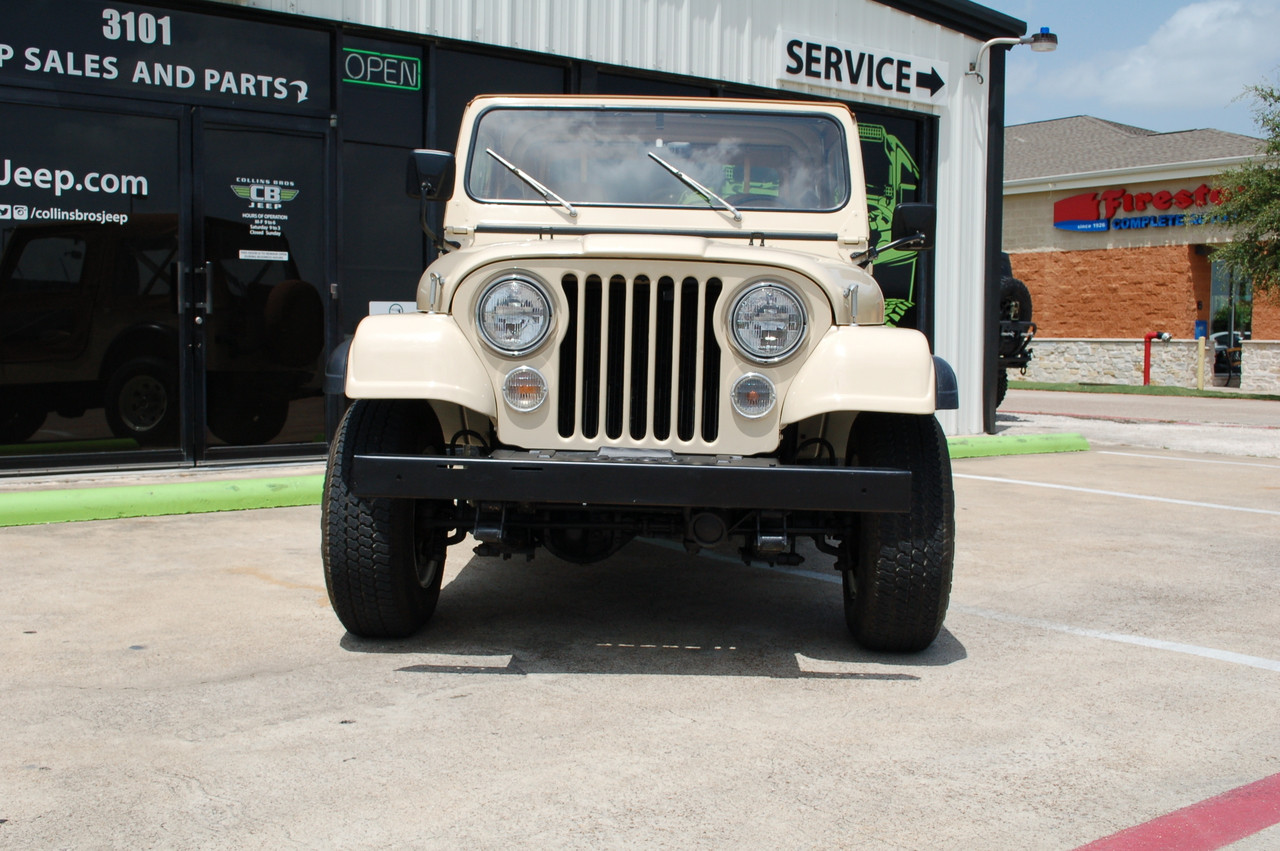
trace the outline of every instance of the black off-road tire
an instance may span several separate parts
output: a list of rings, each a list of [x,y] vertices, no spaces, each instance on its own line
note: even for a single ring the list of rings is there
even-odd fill
[[[1009,380],[1007,370],[1003,368],[997,368],[997,407],[1002,404],[1007,394],[1009,386]]]
[[[393,400],[358,400],[348,409],[333,440],[327,467],[322,508],[322,546],[326,583],[331,605],[342,624],[355,636],[380,639],[408,637],[422,628],[433,615],[439,596],[447,546],[446,530],[433,530],[421,521],[443,508],[439,501],[358,497],[351,489],[352,458],[358,453],[389,453],[420,454],[442,446],[439,424],[428,402]]]
[[[894,652],[924,651],[934,640],[942,627],[949,601],[954,561],[954,499],[949,455],[944,435],[934,416],[866,413],[857,417],[851,433],[852,462],[862,466],[908,469],[912,472],[911,505],[908,513],[869,513],[861,515],[856,531],[845,539],[843,580],[846,623],[856,642],[869,649]]]

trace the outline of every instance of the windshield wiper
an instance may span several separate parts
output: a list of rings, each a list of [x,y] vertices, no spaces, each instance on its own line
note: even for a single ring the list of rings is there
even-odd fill
[[[735,221],[742,221],[741,213],[724,199],[697,181],[692,177],[673,166],[652,152],[648,152],[648,156],[663,167],[674,176],[691,189],[698,193],[714,208],[717,201],[721,207],[731,213]]]
[[[537,180],[498,154],[492,148],[486,148],[486,153],[510,171],[518,178],[540,194],[547,203],[560,206],[572,217],[577,217],[577,211],[570,203]]]

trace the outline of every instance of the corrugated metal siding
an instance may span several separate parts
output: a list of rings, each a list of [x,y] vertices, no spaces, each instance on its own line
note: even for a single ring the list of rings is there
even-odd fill
[[[981,392],[983,381],[983,272],[986,207],[987,86],[964,74],[980,43],[975,39],[869,0],[599,0],[243,0],[239,5],[437,37],[478,42],[635,68],[765,87],[778,87],[778,31],[812,34],[813,40],[847,42],[886,51],[928,57],[948,64],[944,96],[938,104],[912,104],[869,94],[861,98],[866,104],[913,110],[939,118],[937,193],[939,230],[935,255],[935,350],[957,369],[963,408],[938,415],[950,434],[979,433],[983,430]],[[833,92],[815,87],[811,92],[829,97]],[[805,87],[791,84],[787,90],[804,91]]]

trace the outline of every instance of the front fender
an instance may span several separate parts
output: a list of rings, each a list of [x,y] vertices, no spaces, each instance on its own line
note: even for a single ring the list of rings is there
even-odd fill
[[[361,321],[351,342],[347,363],[345,393],[351,399],[374,398],[421,399],[450,402],[489,416],[497,415],[496,397],[487,372],[452,317],[446,314],[407,313],[370,316]]]
[[[830,329],[806,361],[791,384],[783,404],[781,422],[787,424],[821,414],[842,411],[873,411],[918,414],[933,414],[936,406],[936,382],[934,361],[925,335],[912,329],[877,326],[835,326]]]

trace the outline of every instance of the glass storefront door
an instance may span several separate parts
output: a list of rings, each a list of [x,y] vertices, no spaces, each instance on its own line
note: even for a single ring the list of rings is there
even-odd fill
[[[326,168],[327,128],[293,120],[286,125],[246,124],[242,119],[205,112],[199,115],[195,149],[198,176],[195,255],[197,259],[196,368],[204,380],[204,431],[199,443],[208,458],[237,453],[235,447],[289,444],[304,452],[325,441],[324,401],[321,389],[326,322],[324,282],[329,278]]]
[[[321,377],[326,334],[326,282],[332,274],[327,123],[158,106],[127,111],[86,98],[55,104],[36,98],[0,106],[0,469],[112,463],[193,463],[248,456],[322,453],[325,427]]]
[[[180,377],[185,338],[181,321],[181,272],[185,261],[183,160],[186,121],[179,110],[160,108],[132,113],[29,103],[6,103],[0,129],[0,463],[12,457],[131,451],[180,458],[185,393]]]

